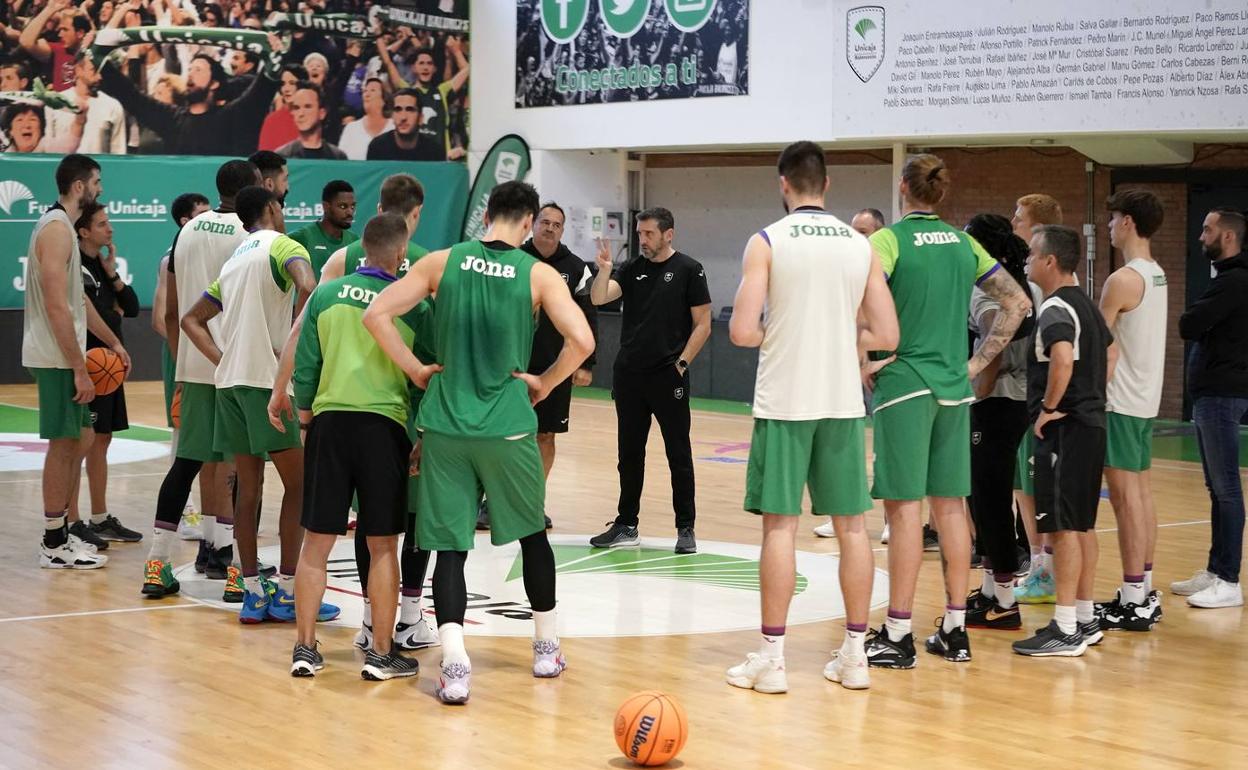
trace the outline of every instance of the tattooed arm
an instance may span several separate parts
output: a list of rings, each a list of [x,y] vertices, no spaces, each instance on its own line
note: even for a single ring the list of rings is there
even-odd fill
[[[968,373],[971,379],[976,378],[989,362],[998,356],[1009,342],[1031,306],[1030,300],[1014,278],[1005,270],[999,269],[985,277],[980,285],[981,289],[1000,305],[1001,310],[996,315],[991,326],[977,350],[968,362]]]

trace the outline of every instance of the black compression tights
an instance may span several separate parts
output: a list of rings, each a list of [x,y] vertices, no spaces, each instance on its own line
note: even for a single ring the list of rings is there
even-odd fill
[[[523,580],[531,608],[537,613],[555,609],[555,565],[553,553],[545,529],[520,540],[523,563]],[[438,626],[448,623],[463,624],[466,611],[467,595],[464,568],[468,552],[458,551],[439,551],[433,577],[433,594]]]
[[[175,458],[159,490],[156,513],[156,521],[165,524],[167,529],[176,529],[180,521],[192,489],[192,485],[204,463],[180,457]]]

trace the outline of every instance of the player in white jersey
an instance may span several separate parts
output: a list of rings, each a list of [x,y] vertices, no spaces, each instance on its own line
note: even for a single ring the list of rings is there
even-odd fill
[[[233,562],[233,512],[226,484],[228,469],[221,454],[213,449],[216,397],[214,383],[215,365],[193,345],[179,344],[181,313],[196,303],[247,234],[235,210],[235,197],[244,187],[257,184],[260,177],[255,165],[243,160],[229,160],[219,168],[216,179],[220,205],[191,219],[181,229],[172,247],[167,279],[165,311],[167,342],[176,363],[175,379],[180,396],[180,432],[174,460],[160,488],[157,500],[154,536],[146,564],[142,595],[156,599],[176,593],[180,588],[169,566],[178,525],[196,476],[201,474],[200,485],[206,536],[212,532],[214,550],[204,566],[208,578],[227,580],[223,600],[232,603],[242,602],[241,588]]]
[[[1102,628],[1147,631],[1161,618],[1160,598],[1151,585],[1157,526],[1150,482],[1152,427],[1159,410],[1165,365],[1168,300],[1166,276],[1151,254],[1150,240],[1163,223],[1163,207],[1156,195],[1145,190],[1121,190],[1108,199],[1110,243],[1122,253],[1126,263],[1108,278],[1102,292],[1100,309],[1115,338],[1119,354],[1107,387],[1107,448],[1104,472],[1118,523],[1118,539],[1123,569],[1123,583],[1114,600],[1097,607]]]
[[[873,508],[866,482],[865,411],[858,371],[863,351],[896,349],[900,331],[892,297],[879,260],[866,238],[822,208],[828,185],[824,153],[818,145],[803,140],[787,147],[779,158],[780,189],[788,216],[751,237],[743,257],[743,277],[735,299],[730,331],[734,345],[761,348],[753,409],[755,420],[750,452],[744,508],[762,516],[763,539],[759,572],[762,598],[761,649],[727,671],[729,685],[770,693],[785,692],[784,637],[788,609],[795,587],[795,540],[804,487],[809,487],[813,514],[831,516],[840,545],[840,581],[846,608],[846,639],[824,670],[824,677],[853,690],[869,687],[868,664],[864,648],[874,564],[863,513]]]
[[[81,463],[94,438],[88,407],[96,392],[85,365],[86,333],[88,329],[119,355],[127,371],[131,362],[124,348],[86,298],[80,252],[73,225],[84,205],[95,202],[102,192],[99,163],[82,154],[65,155],[55,171],[59,200],[38,219],[30,239],[24,291],[22,362],[38,384],[40,437],[49,441],[41,479],[45,527],[40,553],[40,567],[59,569],[94,569],[104,566],[108,559],[70,532],[67,522],[69,500],[77,498]]]
[[[299,313],[316,284],[307,249],[284,234],[285,225],[282,207],[274,192],[254,185],[240,191],[235,202],[246,237],[199,300],[182,319],[182,329],[201,354],[215,364],[216,412],[213,449],[234,460],[238,482],[235,535],[244,593],[239,619],[245,624],[271,620],[286,622],[295,620],[294,577],[302,541],[301,514],[303,487],[303,454],[297,422],[287,418],[280,430],[269,423],[267,409],[278,368],[277,353],[291,331],[293,293],[295,313]],[[266,456],[271,459],[284,485],[279,527],[281,554],[278,583],[272,594],[260,577],[256,551],[256,517]],[[331,620],[340,613],[336,606],[321,605],[318,620]]]

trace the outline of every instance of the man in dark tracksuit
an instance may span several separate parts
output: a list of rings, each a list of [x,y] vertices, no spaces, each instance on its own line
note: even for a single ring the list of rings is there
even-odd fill
[[[674,220],[667,208],[650,208],[637,216],[637,229],[642,255],[613,271],[609,247],[603,243],[597,256],[599,271],[591,287],[591,298],[596,306],[624,298],[620,346],[615,362],[613,392],[617,412],[618,464],[621,488],[617,518],[608,530],[589,541],[595,548],[639,545],[638,519],[644,475],[645,449],[653,415],[662,431],[671,476],[677,535],[675,553],[696,553],[694,479],[690,440],[689,365],[709,338],[711,329],[711,300],[702,264],[673,248]]]
[[[589,290],[592,274],[586,263],[561,242],[566,217],[562,208],[552,200],[543,205],[534,224],[532,237],[521,246],[522,250],[551,266],[561,275],[574,299],[585,315],[596,341],[597,337],[597,311],[589,299]],[[549,477],[555,458],[555,434],[568,432],[572,386],[588,386],[592,381],[592,368],[596,360],[592,352],[579,369],[534,407],[538,420],[537,442],[541,455],[545,476]],[[544,312],[539,312],[528,372],[539,375],[552,365],[562,350],[564,339]],[[488,506],[483,502],[478,513],[477,530],[489,529]],[[553,526],[550,517],[545,516],[546,528]]]

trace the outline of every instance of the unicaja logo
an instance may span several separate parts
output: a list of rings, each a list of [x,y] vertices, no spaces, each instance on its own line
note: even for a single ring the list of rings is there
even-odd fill
[[[860,6],[847,11],[846,40],[845,50],[848,64],[857,77],[864,83],[870,80],[880,67],[885,57],[885,9],[881,6]]]
[[[34,200],[34,195],[30,189],[20,182],[12,180],[8,180],[0,183],[0,209],[7,215],[11,215],[13,205],[26,200]]]

